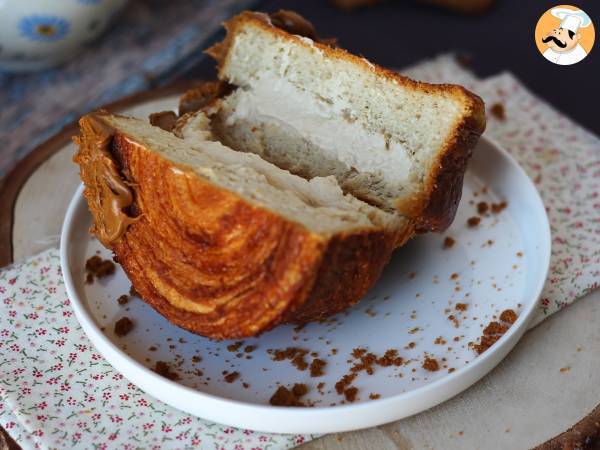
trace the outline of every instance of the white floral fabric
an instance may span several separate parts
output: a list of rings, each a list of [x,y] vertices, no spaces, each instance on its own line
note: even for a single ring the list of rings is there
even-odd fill
[[[50,249],[24,262],[0,272],[0,425],[25,449],[147,449],[163,450],[169,449],[264,450],[287,449],[300,444],[311,437],[298,435],[276,435],[238,429],[209,422],[174,409],[144,393],[118,373],[93,347],[76,320],[64,287],[57,249]]]

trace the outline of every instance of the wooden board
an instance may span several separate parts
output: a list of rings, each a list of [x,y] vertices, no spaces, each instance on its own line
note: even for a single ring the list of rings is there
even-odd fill
[[[379,449],[411,449],[430,448],[451,449],[474,448],[530,448],[555,436],[586,415],[600,400],[598,368],[600,364],[600,292],[596,292],[547,320],[526,335],[509,356],[490,374],[462,394],[437,407],[416,416],[383,426],[347,433],[330,435],[303,445],[304,450]],[[0,266],[23,259],[57,243],[64,212],[79,181],[77,167],[70,162],[74,149],[69,140],[76,130],[73,124],[35,150],[8,175],[0,186]],[[190,86],[189,83],[137,95],[107,107],[111,110],[144,117],[149,112],[171,107],[178,92]],[[545,444],[543,448],[594,448],[598,444],[600,409],[596,408],[577,428]]]

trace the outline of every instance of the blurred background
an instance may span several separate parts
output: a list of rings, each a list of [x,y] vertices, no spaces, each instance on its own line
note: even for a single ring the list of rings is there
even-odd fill
[[[530,90],[591,131],[600,134],[599,106],[600,94],[600,49],[594,49],[584,61],[572,66],[557,66],[545,60],[536,49],[534,31],[537,21],[544,11],[558,4],[544,0],[197,0],[176,0],[167,2],[156,0],[80,0],[36,1],[6,0],[0,3],[0,110],[0,177],[33,148],[88,111],[127,95],[184,80],[215,78],[214,62],[202,53],[203,49],[222,37],[221,22],[242,9],[264,10],[293,9],[312,21],[321,37],[337,37],[339,45],[376,63],[390,68],[399,69],[450,51],[480,78],[509,70],[525,83]],[[600,4],[596,2],[575,5],[584,8],[597,26],[600,22]],[[29,70],[53,64],[59,65],[34,72]]]

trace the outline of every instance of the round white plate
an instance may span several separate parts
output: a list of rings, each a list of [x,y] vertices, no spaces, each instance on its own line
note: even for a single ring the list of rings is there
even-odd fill
[[[268,432],[295,433],[328,433],[371,427],[415,414],[447,400],[476,382],[502,360],[526,330],[546,278],[550,256],[550,230],[543,204],[529,178],[507,153],[483,137],[476,148],[465,179],[463,197],[453,226],[444,233],[418,236],[396,252],[380,280],[357,306],[326,323],[312,323],[300,330],[285,325],[254,339],[246,339],[238,353],[226,350],[231,341],[217,342],[178,329],[136,297],[121,307],[115,299],[129,291],[130,283],[119,266],[116,275],[85,285],[85,260],[98,252],[108,259],[111,254],[87,233],[92,221],[80,188],[76,193],[67,212],[61,236],[61,261],[67,291],[83,329],[102,355],[129,380],[148,393],[174,407],[216,422]],[[396,348],[407,363],[399,367],[376,367],[372,376],[362,371],[353,383],[359,390],[356,402],[348,404],[333,386],[350,369],[350,352],[359,346],[381,356],[387,349]],[[267,349],[283,349],[290,346],[308,349],[327,361],[324,376],[311,378],[308,370],[299,371],[288,361],[273,361]],[[502,311],[509,308],[516,310],[520,318],[496,344],[479,356],[467,345],[482,335],[482,329]],[[290,386],[294,383],[306,383],[310,390],[305,399],[315,407],[273,407],[268,404],[279,383]],[[467,219],[477,215],[476,204],[481,201],[491,203],[508,202],[508,207],[499,214],[488,214],[475,229],[466,225]],[[182,378],[175,383],[150,370],[156,361],[168,362]],[[122,339],[113,334],[114,322],[125,315],[135,320],[135,329]],[[442,367],[434,373],[421,367],[426,354],[436,359]],[[238,372],[241,376],[231,384],[224,380],[223,371]],[[452,248],[443,249],[444,237],[451,236],[456,242]],[[455,310],[455,303],[468,303],[468,309],[462,313]],[[245,345],[257,346],[251,354],[242,352]],[[458,326],[447,317],[452,314],[458,319]],[[380,394],[380,398],[371,400],[369,394]]]

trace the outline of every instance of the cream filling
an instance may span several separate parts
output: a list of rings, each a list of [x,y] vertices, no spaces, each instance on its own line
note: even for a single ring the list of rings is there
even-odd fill
[[[358,122],[356,113],[331,101],[301,90],[288,81],[280,77],[274,77],[264,74],[257,79],[252,80],[251,86],[238,89],[233,95],[237,96],[235,110],[228,118],[226,124],[232,127],[236,121],[250,118],[254,121],[276,121],[318,147],[326,156],[336,159],[346,165],[349,169],[353,168],[359,172],[376,174],[382,177],[385,182],[395,185],[401,185],[408,181],[412,163],[404,146],[386,139],[383,134],[369,132]]]

